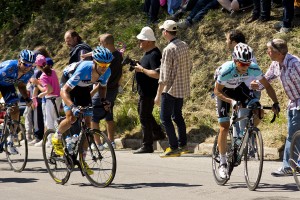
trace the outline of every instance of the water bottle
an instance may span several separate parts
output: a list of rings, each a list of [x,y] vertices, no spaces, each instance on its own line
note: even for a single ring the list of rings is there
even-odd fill
[[[74,134],[72,138],[73,147],[75,147],[76,144],[78,140],[79,135],[78,134]]]
[[[72,138],[69,136],[67,136],[65,140],[66,142],[66,144],[69,154],[73,154],[73,149]]]

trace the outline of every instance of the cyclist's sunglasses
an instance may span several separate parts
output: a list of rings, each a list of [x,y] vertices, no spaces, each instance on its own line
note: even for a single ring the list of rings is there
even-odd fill
[[[33,66],[33,64],[31,63],[26,63],[23,61],[20,62],[26,67],[28,67],[28,68]]]
[[[95,59],[94,61],[95,63],[102,68],[106,68],[109,67],[110,63],[105,63],[97,62]]]
[[[252,62],[245,62],[237,61],[236,64],[238,67],[249,67],[251,63]]]

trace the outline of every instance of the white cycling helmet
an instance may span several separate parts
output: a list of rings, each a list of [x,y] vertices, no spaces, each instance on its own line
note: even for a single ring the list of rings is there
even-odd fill
[[[234,48],[234,50],[232,54],[233,59],[239,61],[248,63],[252,61],[253,57],[253,51],[251,47],[246,44],[242,43],[238,43]]]

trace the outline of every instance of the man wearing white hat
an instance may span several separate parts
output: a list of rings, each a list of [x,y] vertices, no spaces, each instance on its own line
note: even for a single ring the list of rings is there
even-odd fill
[[[141,31],[137,36],[137,38],[139,41],[139,46],[145,53],[139,63],[135,67],[137,86],[139,97],[138,107],[138,111],[142,128],[143,138],[143,145],[138,150],[134,152],[135,154],[146,153],[153,153],[153,140],[160,140],[165,138],[165,134],[162,132],[161,128],[157,123],[152,113],[154,105],[154,98],[156,94],[158,86],[159,70],[160,64],[161,54],[160,50],[156,47],[155,43],[156,39],[153,30],[149,27],[144,27]]]
[[[159,156],[163,157],[174,157],[179,156],[187,151],[187,139],[185,122],[182,115],[183,99],[190,95],[190,73],[192,68],[192,64],[189,51],[189,48],[187,44],[176,37],[177,25],[175,21],[171,20],[166,20],[163,25],[159,27],[162,31],[162,36],[170,43],[164,48],[162,56],[159,81],[159,85],[155,99],[155,103],[161,106],[160,118],[165,129],[168,137],[170,147],[166,149],[164,153]],[[176,135],[173,121],[176,123],[178,131],[178,138]]]

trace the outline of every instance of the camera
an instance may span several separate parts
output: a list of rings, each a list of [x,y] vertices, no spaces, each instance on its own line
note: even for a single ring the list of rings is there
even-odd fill
[[[132,71],[136,68],[133,66],[137,66],[135,65],[140,62],[137,61],[132,59],[127,55],[124,60],[123,60],[121,64],[122,64],[122,66],[129,64],[129,66],[130,64],[129,71]]]

